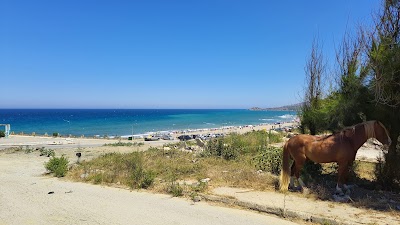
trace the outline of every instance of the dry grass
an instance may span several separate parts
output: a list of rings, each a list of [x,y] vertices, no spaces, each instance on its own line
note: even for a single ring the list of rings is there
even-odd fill
[[[152,191],[171,194],[175,196],[183,195],[189,197],[194,197],[200,192],[206,192],[216,187],[234,187],[250,189],[261,191],[274,190],[278,182],[277,176],[264,172],[258,173],[254,158],[259,156],[260,143],[250,137],[246,136],[240,141],[226,141],[228,148],[238,144],[240,150],[237,159],[228,160],[214,154],[201,154],[196,151],[177,150],[184,145],[168,146],[170,150],[152,148],[148,150],[134,153],[110,153],[75,166],[67,175],[70,179],[106,185],[135,188],[131,186],[132,180],[132,161],[139,161],[133,157],[140,157],[140,167],[143,171],[154,175],[152,184],[147,188]],[[350,183],[358,184],[351,196],[354,202],[348,203],[357,207],[385,211],[389,211],[400,204],[399,194],[380,191],[374,180],[375,163],[359,161],[353,166],[355,173],[350,174]],[[306,183],[310,190],[309,194],[298,194],[306,197],[331,201],[337,179],[337,164],[322,164],[322,174],[313,177],[314,181]],[[118,148],[110,145],[104,152],[110,152]],[[255,133],[257,139],[262,139],[260,133]],[[209,181],[204,183],[199,181],[209,177]],[[234,138],[241,138],[239,135]],[[396,213],[396,210],[391,210]]]
[[[154,175],[152,184],[148,189],[158,192],[171,192],[171,189],[176,190],[182,188],[184,194],[191,195],[195,192],[204,192],[208,190],[207,186],[214,187],[228,186],[231,187],[250,188],[256,190],[274,190],[277,183],[277,177],[269,173],[258,172],[253,158],[257,155],[257,150],[260,143],[258,140],[265,142],[261,135],[269,135],[264,132],[254,132],[249,135],[240,136],[236,135],[234,137],[239,139],[234,142],[241,146],[246,146],[246,148],[241,147],[242,150],[236,159],[232,160],[227,160],[220,156],[199,154],[199,152],[193,152],[183,151],[176,145],[168,146],[170,150],[164,150],[164,148],[151,148],[147,151],[131,153],[108,153],[101,156],[90,161],[84,162],[73,167],[68,174],[69,179],[99,184],[112,185],[116,184],[129,187],[132,186],[132,182],[135,165],[139,162],[142,172]],[[206,184],[202,184],[201,180],[206,178],[210,179]],[[107,152],[112,152],[115,147],[109,146]],[[229,141],[233,137],[228,137]]]
[[[277,181],[277,177],[267,173],[258,173],[254,165],[250,156],[242,156],[235,160],[228,161],[218,157],[200,157],[193,153],[188,153],[176,150],[166,151],[158,149],[150,149],[152,150],[136,153],[140,154],[143,160],[142,165],[144,171],[150,171],[155,174],[156,178],[154,183],[149,189],[159,192],[165,192],[173,182],[185,183],[191,184],[207,178],[211,179],[207,184],[214,187],[226,186],[251,188],[257,190],[273,190]],[[127,167],[123,162],[132,158],[131,153],[113,153],[107,154],[88,162],[83,162],[79,165],[74,167],[68,174],[68,178],[78,181],[84,181],[99,184],[110,184],[115,183],[129,186],[131,181],[129,176],[130,172]],[[186,190],[183,192],[190,192],[190,190]]]

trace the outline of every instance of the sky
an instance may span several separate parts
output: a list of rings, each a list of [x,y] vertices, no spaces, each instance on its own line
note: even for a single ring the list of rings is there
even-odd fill
[[[302,102],[305,74],[304,69],[307,58],[310,54],[313,39],[317,37],[322,46],[323,54],[329,64],[333,63],[335,50],[346,32],[353,32],[358,25],[372,25],[372,14],[380,8],[381,1],[364,0],[310,1],[224,0],[133,0],[129,1],[71,0],[35,0],[0,0],[0,108],[96,108],[127,109],[146,108],[150,109],[177,108],[226,108],[237,109],[255,107],[274,107]]]

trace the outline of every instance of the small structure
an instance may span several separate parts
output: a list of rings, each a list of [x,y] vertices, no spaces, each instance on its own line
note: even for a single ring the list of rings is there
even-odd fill
[[[5,136],[6,138],[9,137],[10,133],[10,124],[0,124],[0,126],[5,126]]]

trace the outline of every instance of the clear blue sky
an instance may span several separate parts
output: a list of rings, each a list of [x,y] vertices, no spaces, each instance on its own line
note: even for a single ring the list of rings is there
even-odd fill
[[[354,1],[343,0],[332,1],[202,0],[193,1],[187,0],[100,1],[96,0],[34,0],[0,0],[0,108],[218,108],[239,108],[280,106],[300,102],[304,83],[304,66],[310,51],[312,40],[316,35],[323,44],[323,50],[330,63],[334,60],[334,49],[339,43],[344,33],[352,30],[360,24],[371,24],[373,12],[378,10],[381,1],[360,0]]]

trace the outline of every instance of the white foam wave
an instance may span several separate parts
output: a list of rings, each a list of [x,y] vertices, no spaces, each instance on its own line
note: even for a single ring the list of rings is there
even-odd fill
[[[277,117],[284,119],[291,119],[295,118],[295,115],[287,114],[280,116]]]
[[[269,118],[267,119],[261,119],[259,120],[266,121],[274,121],[274,119]]]

